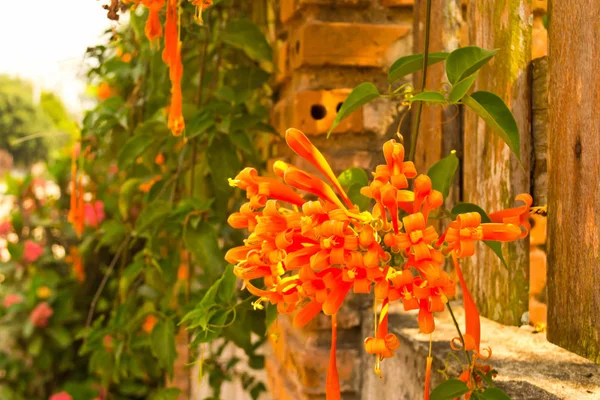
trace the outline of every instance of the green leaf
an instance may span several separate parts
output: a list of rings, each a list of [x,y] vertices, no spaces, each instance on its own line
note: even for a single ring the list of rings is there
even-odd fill
[[[118,167],[120,171],[124,170],[130,165],[153,143],[152,136],[141,134],[143,135],[134,135],[128,140],[120,151],[118,157]]]
[[[493,93],[485,91],[479,91],[463,97],[462,102],[475,111],[488,125],[509,147],[514,153],[520,163],[520,136],[517,124],[511,112],[502,99]]]
[[[348,196],[352,202],[354,204],[359,207],[359,211],[367,211],[371,203],[371,199],[361,194],[360,189],[365,186],[361,184],[353,184],[347,191]]]
[[[60,348],[65,348],[69,346],[72,342],[72,338],[69,331],[63,326],[59,326],[57,327],[47,328],[46,331],[49,335],[51,337],[56,341]]]
[[[412,54],[414,55],[405,56],[400,58],[393,63],[388,72],[388,81],[390,84],[406,76],[422,69],[423,65],[423,54]],[[448,58],[449,53],[443,52],[434,52],[428,54],[428,66],[441,62]]]
[[[101,226],[101,232],[102,234],[96,246],[96,250],[104,246],[114,246],[120,244],[124,240],[127,233],[125,227],[119,220],[115,219],[109,219],[104,222]]]
[[[364,82],[355,87],[344,101],[328,133],[328,137],[333,130],[337,127],[342,120],[347,117],[359,108],[375,99],[380,97],[380,94],[378,90],[372,83]]]
[[[480,207],[474,204],[470,203],[458,203],[450,212],[455,215],[471,212],[478,212],[481,216],[481,223],[490,223],[491,220],[486,212]],[[496,241],[483,241],[499,258],[504,266],[504,267],[508,269],[508,265],[502,253],[501,243]]]
[[[266,319],[265,317],[266,332],[268,333],[270,327],[277,318],[278,313],[277,312],[277,307],[274,305],[268,304],[266,307]]]
[[[219,278],[220,283],[217,294],[217,300],[221,303],[230,303],[232,300],[235,293],[235,289],[237,278],[233,272],[233,265],[228,265],[222,275],[220,279]]]
[[[458,397],[470,391],[466,383],[457,379],[450,379],[443,382],[439,385],[431,392],[430,399],[433,400],[450,400]]]
[[[181,392],[179,389],[173,388],[162,388],[151,394],[150,399],[151,400],[177,400]]]
[[[120,190],[118,200],[118,205],[119,211],[123,220],[127,220],[129,215],[129,211],[132,197],[137,191],[142,181],[141,179],[134,178],[132,179],[128,179],[125,183],[120,186]]]
[[[225,263],[222,252],[218,244],[217,237],[212,227],[207,222],[203,222],[194,227],[189,223],[184,230],[183,238],[186,249],[193,253],[195,260],[202,269],[204,274],[209,278],[209,282],[221,274]]]
[[[440,191],[442,194],[444,199],[447,197],[457,169],[459,165],[459,160],[454,149],[448,156],[440,160],[430,167],[427,174],[431,179],[433,189]]]
[[[272,61],[272,50],[268,42],[258,26],[246,19],[237,19],[229,22],[222,33],[222,40],[226,43],[242,50],[251,58],[256,61]]]
[[[142,211],[136,223],[136,231],[137,235],[141,235],[143,233],[148,229],[154,229],[161,225],[160,222],[167,218],[167,217],[171,211],[171,207],[169,203],[164,201],[155,201],[155,202],[148,204],[146,208]]]
[[[222,135],[218,135],[214,140],[206,152],[208,164],[210,168],[212,181],[214,189],[216,200],[214,208],[217,213],[223,215],[226,213],[227,202],[233,192],[232,188],[228,185],[228,178],[234,178],[242,168],[235,148],[229,139]]]
[[[177,355],[175,344],[175,328],[172,320],[162,320],[158,322],[152,331],[151,335],[152,351],[159,361],[159,362],[167,371],[170,377],[173,378],[173,365]]]
[[[487,400],[510,400],[510,398],[505,392],[498,388],[487,388],[483,393],[483,397]]]
[[[478,74],[476,73],[456,83],[452,88],[448,96],[448,100],[452,103],[456,103],[464,97],[472,86],[476,79]]]
[[[426,103],[436,103],[440,104],[447,103],[447,100],[441,92],[431,91],[424,91],[406,99],[406,101],[411,103],[417,101],[422,101]]]
[[[473,74],[495,56],[498,50],[486,50],[476,46],[467,46],[454,50],[448,57],[446,61],[446,71],[448,79],[453,85],[467,77]]]
[[[349,188],[354,185],[358,184],[362,186],[368,186],[368,178],[367,174],[364,169],[356,167],[347,169],[340,174],[337,179],[341,185],[345,188]]]

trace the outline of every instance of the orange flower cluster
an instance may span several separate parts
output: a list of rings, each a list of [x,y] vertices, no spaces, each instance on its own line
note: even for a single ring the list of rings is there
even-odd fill
[[[181,59],[181,48],[182,44],[180,40],[179,0],[166,0],[166,19],[163,33],[163,28],[161,24],[159,15],[165,4],[165,0],[122,0],[126,4],[131,4],[135,7],[141,4],[148,8],[149,12],[145,27],[145,33],[152,47],[159,48],[159,39],[165,34],[164,47],[162,55],[163,60],[169,69],[169,76],[171,83],[171,101],[168,111],[168,126],[174,136],[180,136],[185,128],[185,122],[182,113],[182,96],[181,81],[183,73],[183,65]],[[212,0],[189,0],[196,7],[195,20],[202,24],[202,11],[211,6],[213,2]]]
[[[404,147],[393,139],[383,145],[385,164],[376,167],[373,181],[360,192],[376,201],[372,211],[360,212],[345,193],[326,160],[302,132],[290,128],[286,133],[286,141],[291,149],[318,169],[331,185],[303,170],[279,161],[274,164],[274,173],[281,180],[259,176],[255,169],[245,168],[229,183],[245,190],[248,200],[227,222],[236,229],[247,229],[250,233],[243,246],[231,249],[226,255],[226,260],[235,265],[234,271],[251,293],[259,297],[254,306],[260,308],[265,301],[276,304],[279,312],[286,314],[296,312],[293,320],[296,327],[305,325],[321,312],[333,318],[331,359],[327,382],[327,399],[340,399],[335,358],[336,334],[335,316],[348,293],[374,293],[375,307],[380,309],[374,335],[365,339],[365,351],[376,356],[376,373],[382,360],[393,356],[399,345],[398,337],[388,331],[388,308],[391,302],[401,301],[405,310],[418,310],[418,321],[421,332],[430,334],[435,328],[433,313],[443,311],[448,298],[456,294],[456,284],[442,268],[446,256],[450,254],[456,259],[473,255],[475,240],[513,241],[526,234],[528,206],[492,214],[497,222],[482,225],[479,213],[460,214],[441,237],[434,227],[428,224],[429,214],[444,203],[441,193],[433,189],[431,179],[425,175],[418,176],[413,163],[404,161]],[[479,315],[466,303],[467,331],[479,349]],[[456,261],[457,270],[466,302],[472,302]],[[295,189],[317,196],[318,200],[304,200]],[[258,288],[257,279],[261,279],[265,288]],[[409,180],[414,182],[409,190]]]

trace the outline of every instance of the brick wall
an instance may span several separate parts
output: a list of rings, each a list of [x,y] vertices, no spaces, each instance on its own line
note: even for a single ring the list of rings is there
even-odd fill
[[[276,79],[276,103],[272,116],[273,126],[283,135],[287,128],[292,127],[302,130],[326,156],[336,173],[350,167],[357,166],[370,170],[383,161],[381,147],[384,141],[394,136],[404,109],[397,103],[382,99],[360,109],[338,126],[328,140],[326,135],[342,103],[353,87],[365,81],[373,82],[381,92],[387,91],[387,69],[398,57],[412,53],[412,0],[281,0],[279,9],[277,63],[279,69]],[[272,350],[266,361],[269,391],[274,399],[325,399],[325,382],[329,358],[331,325],[328,317],[321,315],[302,330],[293,329],[288,316],[280,316],[270,335]],[[363,322],[370,309],[369,299],[362,296],[349,299],[338,314],[338,344],[337,355],[342,397],[349,400],[360,398],[365,371],[372,371],[371,361],[363,357]],[[283,159],[311,172],[316,172],[312,166],[294,157],[283,140],[274,144],[276,159]]]

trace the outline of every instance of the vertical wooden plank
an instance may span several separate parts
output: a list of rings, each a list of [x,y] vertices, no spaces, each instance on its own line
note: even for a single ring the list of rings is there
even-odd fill
[[[549,148],[548,171],[549,175],[548,208],[548,294],[549,306],[548,337],[551,342],[600,363],[600,80],[600,2],[596,0],[582,0],[571,2],[560,0],[550,0],[549,77],[549,123],[548,144]]]
[[[516,194],[530,191],[529,179],[531,130],[530,125],[531,106],[528,69],[531,58],[531,0],[470,0],[467,6],[467,24],[469,28],[470,44],[489,49],[499,48],[499,52],[492,62],[480,71],[476,84],[476,89],[490,91],[502,97],[514,113],[521,135],[521,156],[525,172],[507,147],[485,124],[475,113],[465,109],[463,179],[464,201],[476,203],[489,212],[513,206]],[[465,263],[465,277],[482,315],[505,324],[519,325],[523,314],[528,308],[529,247],[527,239],[503,247],[504,256],[510,268],[505,268],[491,250],[480,244],[474,257]]]

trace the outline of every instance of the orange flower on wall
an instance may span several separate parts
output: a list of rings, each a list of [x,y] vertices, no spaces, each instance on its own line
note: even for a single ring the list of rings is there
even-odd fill
[[[305,171],[280,161],[273,165],[275,175],[284,181],[262,177],[252,168],[245,168],[229,183],[246,191],[247,203],[229,217],[228,224],[237,229],[247,229],[250,233],[244,245],[229,250],[225,258],[234,266],[234,274],[244,281],[244,287],[259,298],[253,305],[259,309],[264,301],[276,305],[279,313],[292,314],[295,327],[304,326],[321,312],[332,317],[332,346],[327,384],[327,399],[340,399],[335,356],[336,328],[335,316],[348,293],[373,293],[377,311],[374,335],[365,339],[365,351],[375,356],[376,372],[380,372],[380,362],[392,356],[399,345],[398,339],[388,331],[388,313],[390,303],[401,301],[406,310],[418,310],[418,325],[422,333],[432,333],[435,329],[434,313],[444,311],[448,298],[456,295],[456,284],[442,268],[447,254],[452,254],[463,292],[466,314],[466,335],[470,348],[479,353],[479,315],[462,277],[458,263],[459,258],[472,255],[475,240],[515,241],[527,232],[526,209],[522,207],[495,214],[495,222],[482,224],[478,213],[460,214],[441,236],[429,222],[429,215],[443,204],[442,194],[432,188],[431,179],[425,175],[418,176],[413,164],[404,160],[404,147],[392,139],[383,145],[386,164],[376,167],[373,181],[361,190],[362,194],[375,200],[375,207],[370,211],[360,211],[345,193],[326,160],[302,132],[290,128],[286,133],[286,141],[292,150],[311,164],[325,177],[328,183]],[[426,395],[428,399],[431,356],[427,364]],[[295,190],[316,196],[317,200],[305,200]]]

